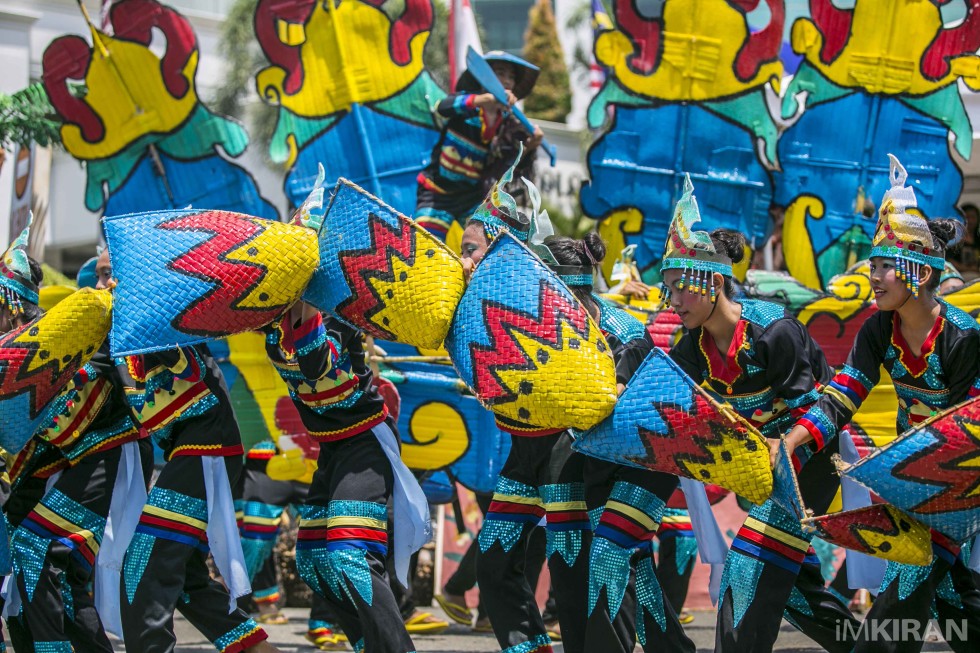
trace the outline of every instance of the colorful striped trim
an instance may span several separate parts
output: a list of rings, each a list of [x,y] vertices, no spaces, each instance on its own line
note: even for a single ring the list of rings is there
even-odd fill
[[[262,590],[253,590],[252,596],[254,601],[259,604],[267,604],[278,603],[282,597],[278,587],[274,587]]]
[[[204,553],[208,551],[207,528],[207,514],[206,501],[183,495],[173,491],[155,487],[150,493],[135,531],[155,538],[172,541],[196,548]]]
[[[836,427],[832,420],[828,417],[818,405],[812,405],[806,415],[799,419],[797,423],[807,429],[813,438],[818,449],[822,449],[825,445],[826,441],[836,435],[837,431]]]
[[[267,640],[268,637],[264,630],[252,619],[249,619],[225,634],[217,638],[214,642],[215,647],[222,653],[239,653],[263,641]]]
[[[600,537],[610,541],[623,549],[648,548],[660,525],[660,521],[665,505],[661,499],[644,488],[622,481],[616,481],[595,530],[595,538]]]
[[[93,454],[106,451],[149,436],[148,432],[139,430],[128,415],[109,428],[87,431],[83,437],[63,453],[72,467],[77,464],[84,458]]]
[[[360,549],[377,553],[383,557],[387,555],[387,510],[385,505],[371,502],[351,501],[331,501],[326,510],[326,516],[323,516],[323,509],[317,510],[307,510],[300,522],[296,545],[297,549],[322,549],[329,551]]]
[[[773,525],[765,523],[754,517],[748,516],[732,543],[732,549],[766,563],[770,563],[791,572],[797,573],[810,547],[809,543]]]
[[[384,422],[388,415],[388,411],[386,406],[382,405],[381,411],[375,415],[367,418],[357,423],[338,430],[326,431],[310,431],[311,437],[319,442],[330,442],[345,439],[372,429],[376,426]]]
[[[71,556],[85,571],[91,571],[98,553],[106,522],[105,519],[71,499],[53,487],[24,520],[20,527],[44,540],[57,541],[72,551]]]
[[[83,385],[81,391],[68,393],[74,398],[65,398],[63,408],[58,415],[54,416],[50,426],[38,434],[39,437],[48,441],[53,445],[63,448],[78,440],[97,416],[111,394],[111,386],[105,378],[97,378],[95,383]]]
[[[177,457],[196,456],[217,456],[221,457],[238,456],[244,455],[244,450],[241,444],[227,446],[223,445],[181,445],[174,448],[170,453],[167,460]]]

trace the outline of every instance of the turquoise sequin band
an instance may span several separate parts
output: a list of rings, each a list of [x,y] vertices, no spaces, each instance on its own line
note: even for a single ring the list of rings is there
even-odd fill
[[[594,280],[592,275],[579,274],[581,275],[559,275],[559,278],[567,285],[571,287],[578,286],[582,287],[583,286],[589,287],[593,286]]]
[[[244,641],[258,634],[263,632],[261,628],[253,619],[249,618],[244,622],[234,628],[218,638],[214,642],[214,646],[222,653],[238,643],[239,647],[234,650],[244,650],[244,644],[249,646],[258,643],[258,639],[250,644]]]
[[[928,255],[915,251],[911,251],[906,248],[900,248],[896,246],[888,246],[880,245],[872,248],[869,258],[899,258],[935,268],[939,270],[943,270],[945,266],[945,257]]]

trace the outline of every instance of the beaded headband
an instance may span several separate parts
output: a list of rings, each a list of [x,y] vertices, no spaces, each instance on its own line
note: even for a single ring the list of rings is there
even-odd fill
[[[914,297],[918,298],[920,271],[923,264],[942,271],[945,266],[945,255],[943,250],[935,241],[929,229],[927,220],[918,209],[913,187],[906,187],[907,171],[895,156],[889,153],[891,187],[884,194],[878,214],[878,221],[872,243],[871,257],[894,258],[898,277],[904,281]]]

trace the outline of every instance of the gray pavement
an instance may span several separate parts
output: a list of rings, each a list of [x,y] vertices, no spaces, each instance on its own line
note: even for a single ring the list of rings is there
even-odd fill
[[[492,635],[472,633],[467,627],[452,624],[448,630],[439,635],[416,636],[414,640],[420,653],[490,652],[499,650]],[[310,653],[315,650],[304,639],[307,611],[295,608],[284,609],[291,621],[288,625],[267,627],[271,641],[285,653]],[[699,651],[712,652],[714,637],[714,612],[695,612],[695,621],[685,627],[697,646]],[[215,648],[184,620],[178,617],[177,622],[178,645],[177,653],[215,652]],[[784,622],[775,650],[784,653],[810,653],[822,650],[811,641]],[[927,643],[923,650],[929,652],[951,650],[943,643]],[[432,607],[431,612],[442,617],[441,610]],[[124,652],[124,648],[120,643],[115,650]],[[558,644],[555,648],[556,653],[564,650]]]

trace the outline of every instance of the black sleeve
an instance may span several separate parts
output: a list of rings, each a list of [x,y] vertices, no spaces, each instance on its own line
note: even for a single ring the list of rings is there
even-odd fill
[[[980,331],[973,329],[958,332],[950,348],[950,353],[943,363],[950,395],[949,404],[951,406],[961,403],[969,398],[980,377]]]
[[[607,340],[612,348],[616,367],[617,383],[626,385],[654,347],[650,334],[644,333],[643,337],[635,338],[624,344],[613,335],[607,336]]]
[[[696,336],[691,332],[684,334],[674,347],[670,348],[669,355],[670,357],[695,383],[700,385],[703,379],[700,357],[695,347]]]

